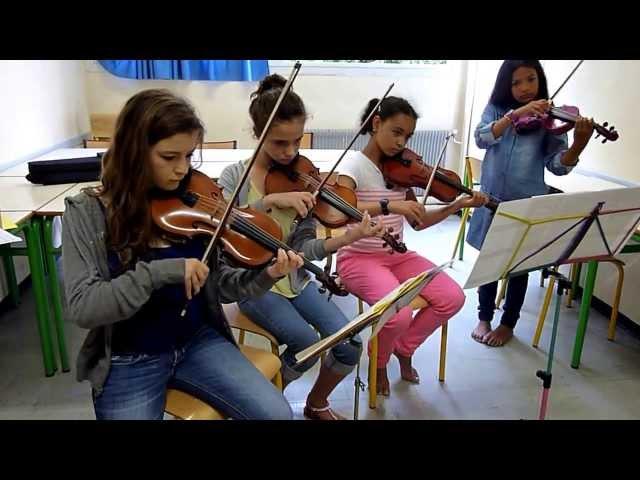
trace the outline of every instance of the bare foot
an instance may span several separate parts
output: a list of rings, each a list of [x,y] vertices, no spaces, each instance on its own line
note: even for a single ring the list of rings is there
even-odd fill
[[[474,330],[473,330],[471,335],[473,339],[480,343],[485,343],[484,337],[491,332],[491,326],[490,322],[480,320]]]
[[[412,357],[410,356],[403,356],[394,351],[394,355],[398,358],[400,364],[401,374],[401,378],[406,381],[417,384],[419,383],[419,376],[417,371],[412,367],[411,363]]]
[[[390,388],[389,381],[387,375],[386,367],[382,368],[378,368],[376,378],[376,390],[377,394],[388,397],[390,396]]]
[[[502,346],[508,342],[513,336],[513,329],[501,324],[494,330],[486,334],[483,338],[483,343],[493,347],[497,347]]]

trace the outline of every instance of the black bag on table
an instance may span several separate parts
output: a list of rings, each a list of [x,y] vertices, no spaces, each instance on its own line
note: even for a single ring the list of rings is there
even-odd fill
[[[29,174],[26,175],[26,179],[35,184],[49,185],[81,182],[96,181],[100,179],[103,152],[99,152],[96,156],[90,157],[35,161],[28,163]]]

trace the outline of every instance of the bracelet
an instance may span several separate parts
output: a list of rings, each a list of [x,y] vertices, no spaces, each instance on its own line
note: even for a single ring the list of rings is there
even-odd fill
[[[512,126],[513,125],[514,125],[517,120],[518,117],[515,115],[515,111],[513,110],[514,109],[510,110],[502,117],[508,119]]]

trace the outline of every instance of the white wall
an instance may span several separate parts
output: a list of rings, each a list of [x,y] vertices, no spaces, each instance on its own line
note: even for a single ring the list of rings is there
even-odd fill
[[[371,98],[381,96],[392,81],[396,83],[390,94],[407,98],[421,116],[416,129],[461,129],[463,104],[460,100],[460,85],[466,81],[463,71],[464,62],[452,61],[446,65],[440,66],[429,76],[398,77],[330,76],[304,75],[304,64],[294,86],[294,90],[302,97],[311,116],[306,128],[353,128],[357,126],[361,112]],[[211,141],[237,139],[241,148],[252,148],[256,143],[252,135],[248,111],[250,93],[256,89],[258,82],[237,82],[136,80],[120,78],[109,73],[97,64],[87,67],[87,93],[89,112],[94,113],[117,113],[129,97],[141,90],[149,88],[168,88],[176,93],[184,96],[194,104],[207,129],[206,140]],[[451,150],[450,159],[458,159],[460,150],[456,147]],[[288,77],[288,71],[283,76]]]
[[[74,60],[66,61],[6,61],[0,61],[0,107],[3,113],[0,117],[0,169],[58,144],[77,138],[89,130],[83,62]]]
[[[480,120],[483,111],[489,99],[497,74],[499,68],[503,61],[501,60],[469,60],[468,75],[467,96],[474,101],[469,101],[467,105],[467,112],[465,128],[465,152],[468,147],[468,155],[481,159],[484,157],[485,151],[478,148],[475,144],[474,135],[474,131]],[[469,117],[471,115],[470,131],[469,133]]]
[[[24,161],[43,153],[52,147],[78,141],[81,135],[89,130],[84,77],[84,64],[80,61],[0,61],[0,108],[3,113],[0,117],[0,170],[19,161]],[[24,279],[28,270],[26,258],[18,256],[14,261],[19,282]],[[8,291],[2,266],[0,266],[0,299],[4,298]]]
[[[635,117],[640,103],[640,61],[606,60],[608,61],[585,60],[554,100],[555,104],[559,106],[565,104],[579,107],[581,115],[594,118],[600,124],[607,122],[618,130],[620,137],[616,142],[601,143],[602,137],[596,140],[595,135],[583,153],[579,167],[585,170],[596,172],[615,178],[640,184],[640,165],[638,161],[638,153],[640,149],[640,138],[636,130],[638,121]],[[544,63],[549,83],[550,96],[555,91],[578,62],[575,60],[553,60]]]

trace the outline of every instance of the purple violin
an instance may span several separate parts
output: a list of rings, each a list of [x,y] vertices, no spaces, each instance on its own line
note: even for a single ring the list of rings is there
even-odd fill
[[[540,116],[531,115],[518,118],[515,122],[515,128],[518,133],[526,133],[540,128],[544,128],[554,135],[559,135],[567,132],[573,128],[577,119],[580,114],[578,108],[574,106],[563,106],[559,107],[551,107],[544,115]],[[597,139],[601,134],[604,138],[601,143],[605,143],[608,140],[615,141],[620,137],[614,126],[608,128],[608,123],[606,122],[602,125],[594,123],[594,129],[598,132]]]

